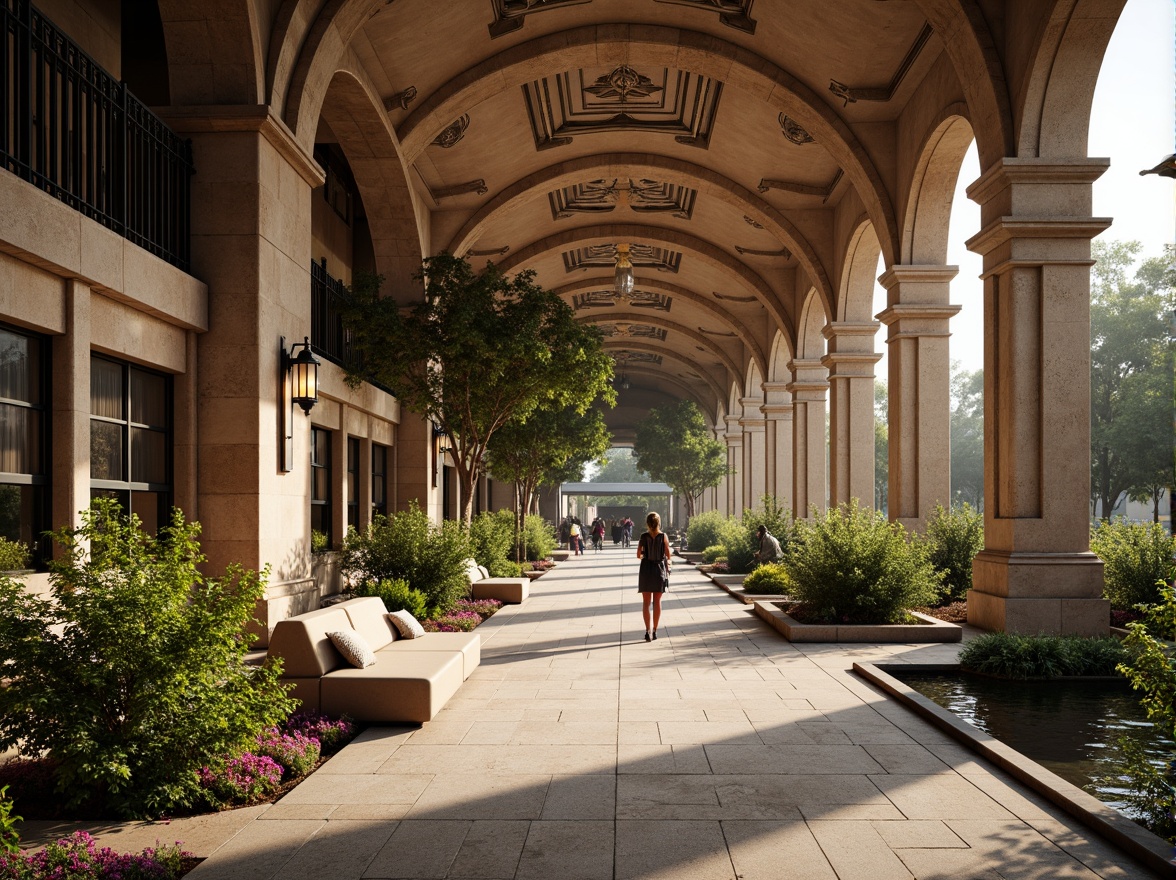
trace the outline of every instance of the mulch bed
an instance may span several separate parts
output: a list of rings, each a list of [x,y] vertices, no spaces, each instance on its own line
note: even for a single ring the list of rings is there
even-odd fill
[[[922,607],[912,608],[911,611],[918,612],[950,623],[963,624],[967,622],[967,602],[961,601],[942,607]],[[848,621],[819,617],[808,612],[802,604],[786,601],[782,601],[774,604],[799,623],[819,625],[846,625]],[[912,620],[911,623],[918,623],[922,621]]]
[[[967,601],[958,601],[941,607],[922,607],[911,609],[913,610],[944,621],[956,624],[967,624]]]

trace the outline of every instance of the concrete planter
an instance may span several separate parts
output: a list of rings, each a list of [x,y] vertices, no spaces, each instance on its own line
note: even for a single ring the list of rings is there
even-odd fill
[[[721,586],[726,587],[740,587],[747,575],[743,574],[713,574],[707,574],[712,581]]]
[[[703,562],[703,555],[701,552],[679,551],[676,554],[691,564],[697,564]]]
[[[547,571],[536,571],[530,570],[522,573],[531,580],[533,581],[544,575]]]
[[[566,561],[572,553],[568,550],[556,550],[549,555],[553,562],[558,563]]]
[[[920,643],[959,642],[962,637],[962,627],[916,612],[911,613],[924,624],[837,625],[809,624],[800,623],[778,608],[773,602],[754,601],[755,614],[768,623],[791,642],[850,643]]]

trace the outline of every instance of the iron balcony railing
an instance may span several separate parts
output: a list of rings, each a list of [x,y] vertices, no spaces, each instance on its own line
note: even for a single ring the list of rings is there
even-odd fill
[[[186,272],[190,267],[190,178],[193,172],[190,142],[183,140],[26,0],[0,0],[0,86],[5,107],[0,119],[0,166]]]
[[[320,261],[311,261],[311,344],[314,351],[332,362],[345,367],[350,363],[351,351],[349,336],[343,325],[341,311],[345,294],[345,286],[342,280],[333,278],[327,271],[325,257]]]

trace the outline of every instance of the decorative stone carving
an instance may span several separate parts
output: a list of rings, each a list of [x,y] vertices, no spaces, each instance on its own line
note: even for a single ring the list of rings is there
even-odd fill
[[[590,2],[592,0],[492,0],[495,19],[488,27],[490,37],[494,39],[522,28],[526,16],[533,13],[546,11],[559,7],[575,6]]]
[[[614,268],[616,260],[616,244],[591,245],[562,253],[566,273],[596,267]],[[677,273],[681,262],[682,253],[648,245],[630,244],[630,260],[635,268],[652,268],[658,271]]]
[[[445,149],[451,148],[463,139],[465,132],[469,125],[470,119],[468,114],[464,114],[448,126],[433,140],[433,144]]]
[[[615,361],[623,361],[627,364],[640,363],[644,363],[658,365],[662,365],[662,356],[652,352],[620,350],[612,354]]]
[[[801,195],[821,197],[823,202],[827,202],[842,178],[843,172],[839,169],[829,184],[823,187],[780,180],[764,178],[758,183],[757,190],[761,193],[765,193],[771,189],[775,189]]]
[[[699,326],[698,331],[707,335],[731,338],[736,338],[737,333],[718,330],[701,326]]]
[[[790,117],[781,112],[778,118],[779,124],[784,135],[792,143],[798,145],[812,144],[816,141],[806,130]]]
[[[891,100],[934,31],[929,24],[925,24],[892,77],[888,87],[850,87],[836,80],[830,80],[829,90],[836,96],[842,99],[845,105],[859,101],[876,102],[887,102]]]
[[[748,224],[757,229],[765,229],[762,225],[750,217],[751,216],[744,215],[743,220]]]
[[[755,33],[756,21],[750,18],[750,11],[753,0],[656,0],[662,3],[669,3],[717,12],[719,16],[720,23],[751,35]]]
[[[548,194],[553,220],[565,219],[576,213],[609,213],[619,206],[627,206],[637,213],[669,213],[680,219],[690,220],[697,195],[696,190],[681,186],[647,179],[629,180],[620,185],[617,180],[600,179],[562,188]]]
[[[471,181],[430,191],[434,201],[439,203],[441,200],[470,193],[475,193],[479,195],[485,194],[488,190],[484,180],[479,178]]]
[[[471,250],[467,251],[467,256],[476,257],[500,256],[506,254],[510,249],[510,245],[505,245],[499,248],[482,250]]]
[[[736,251],[742,255],[770,257],[782,257],[786,260],[791,259],[792,253],[788,248],[784,247],[778,250],[763,250],[741,247],[743,246],[735,246]]]
[[[575,135],[622,131],[653,132],[674,135],[681,143],[707,148],[722,91],[722,84],[715,80],[685,71],[665,68],[641,72],[627,65],[609,69],[579,69],[551,75],[521,86],[537,149],[544,150],[568,144]]]
[[[573,306],[577,311],[590,308],[611,308],[617,305],[618,297],[612,289],[602,290],[574,294],[573,299]],[[672,304],[672,297],[654,292],[635,290],[632,295],[625,300],[627,306],[669,312]]]
[[[390,112],[395,109],[407,110],[410,103],[417,97],[418,93],[417,89],[413,86],[409,86],[408,88],[391,96],[384,101],[384,107],[385,111]]]
[[[626,336],[631,338],[654,339],[664,342],[668,332],[663,328],[659,328],[652,325],[622,322],[618,322],[611,324],[601,324],[601,329],[605,336],[611,337],[616,336]]]

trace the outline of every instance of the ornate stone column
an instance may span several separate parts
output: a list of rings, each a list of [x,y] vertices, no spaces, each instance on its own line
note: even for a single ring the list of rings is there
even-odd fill
[[[815,507],[818,513],[823,513],[827,506],[826,473],[825,402],[828,389],[827,370],[820,360],[793,360],[789,366],[795,379],[786,387],[793,397],[793,493],[794,511],[798,517],[807,518],[811,515],[810,507]]]
[[[822,332],[828,342],[827,353],[820,361],[829,369],[830,401],[830,503],[836,505],[857,498],[863,507],[874,508],[875,441],[874,436],[874,365],[881,357],[874,349],[874,337],[879,325],[875,322],[835,322],[826,326]]]
[[[961,307],[949,304],[950,282],[958,272],[958,266],[900,265],[892,267],[878,280],[887,290],[887,309],[877,316],[888,329],[888,516],[909,529],[921,531],[938,503],[950,507],[950,394],[949,321]]]
[[[748,507],[757,507],[760,498],[766,491],[766,466],[765,421],[760,412],[761,398],[746,397],[741,399],[743,415],[739,423],[743,431],[743,477],[742,481],[744,504]]]
[[[968,593],[969,622],[985,628],[1022,632],[1105,634],[1108,629],[1108,603],[1102,599],[1102,561],[1089,551],[1089,513],[1090,465],[1089,356],[1090,240],[1108,227],[1111,220],[1091,217],[1091,185],[1108,167],[1107,159],[1048,160],[1007,158],[993,166],[968,188],[968,196],[982,206],[982,229],[966,245],[984,257],[985,547],[973,564],[973,590]]]
[[[785,505],[794,511],[793,502],[793,413],[792,397],[786,382],[764,382],[763,386],[765,403],[760,407],[765,419],[765,473],[766,491],[775,496],[778,504]]]
[[[727,446],[729,475],[727,479],[727,510],[728,514],[737,516],[741,515],[744,505],[743,480],[743,433],[740,424],[740,417],[729,415],[726,418],[727,430],[724,436]]]

